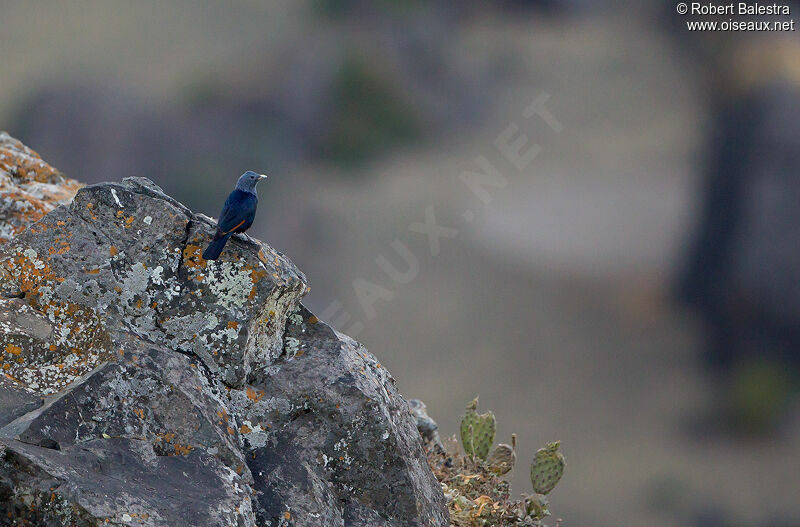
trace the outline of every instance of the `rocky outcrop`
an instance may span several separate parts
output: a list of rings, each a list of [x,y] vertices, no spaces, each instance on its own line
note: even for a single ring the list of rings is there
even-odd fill
[[[317,319],[299,303],[308,289],[304,275],[283,255],[264,244],[245,237],[232,239],[219,261],[205,261],[200,253],[213,232],[213,221],[193,213],[145,178],[128,178],[120,182],[83,187],[69,204],[48,212],[0,248],[0,448],[0,525],[319,526],[448,526],[443,494],[428,466],[413,419],[391,376],[365,348]]]

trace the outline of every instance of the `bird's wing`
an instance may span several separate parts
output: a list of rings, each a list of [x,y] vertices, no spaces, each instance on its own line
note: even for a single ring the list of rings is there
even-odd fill
[[[238,190],[234,190],[229,196],[224,205],[217,224],[221,234],[226,234],[237,229],[253,215],[254,203],[252,197]]]

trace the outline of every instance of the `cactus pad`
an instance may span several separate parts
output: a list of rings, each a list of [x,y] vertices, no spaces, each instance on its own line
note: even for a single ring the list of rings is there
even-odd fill
[[[562,454],[558,450],[561,442],[556,441],[537,451],[531,466],[531,480],[534,491],[540,494],[547,494],[554,488],[561,478],[563,474],[565,465],[565,460]]]
[[[478,399],[476,398],[467,405],[465,413],[461,421],[460,431],[463,448],[467,455],[478,458],[485,461],[494,441],[496,426],[496,419],[492,412],[488,412],[484,414],[477,414],[477,409]]]
[[[492,472],[498,475],[502,475],[508,473],[513,467],[515,463],[516,457],[515,449],[516,445],[516,434],[512,434],[512,438],[511,445],[503,444],[497,445],[492,451],[487,460],[487,464]]]

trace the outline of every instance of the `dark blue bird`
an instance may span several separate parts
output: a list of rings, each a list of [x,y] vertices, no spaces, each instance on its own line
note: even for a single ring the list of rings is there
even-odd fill
[[[267,176],[248,171],[239,178],[235,189],[231,192],[224,205],[217,223],[217,229],[213,239],[203,253],[203,258],[207,260],[215,260],[219,257],[229,238],[235,233],[243,233],[252,225],[255,215],[258,201],[256,191],[256,184]]]

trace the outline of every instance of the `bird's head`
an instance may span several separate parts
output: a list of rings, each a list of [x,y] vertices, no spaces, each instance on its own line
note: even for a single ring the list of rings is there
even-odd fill
[[[252,171],[248,171],[241,175],[237,183],[236,188],[242,191],[255,193],[255,188],[258,182],[264,179],[268,179],[266,175],[258,174]]]

